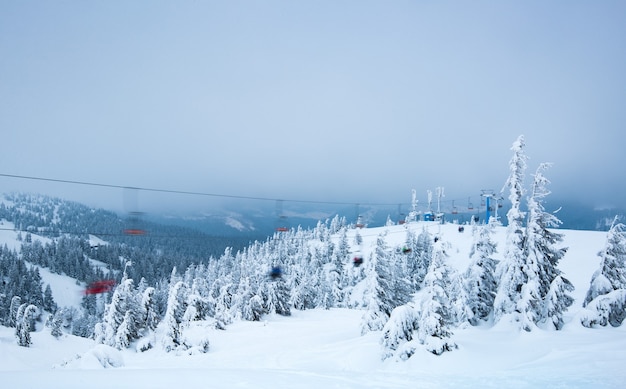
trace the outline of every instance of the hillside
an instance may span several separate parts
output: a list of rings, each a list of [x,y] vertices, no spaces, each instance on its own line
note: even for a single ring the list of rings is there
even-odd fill
[[[597,253],[605,243],[607,233],[583,231],[561,230],[565,235],[563,245],[570,247],[559,267],[577,288],[572,294],[575,302],[565,316],[565,325],[562,331],[535,330],[529,333],[521,332],[511,324],[501,322],[496,326],[463,327],[454,329],[454,339],[460,348],[438,357],[422,349],[407,361],[381,360],[381,331],[360,335],[361,309],[325,309],[291,310],[291,316],[265,315],[261,321],[235,321],[223,330],[215,329],[213,320],[201,321],[184,330],[189,339],[209,339],[209,352],[187,351],[166,353],[158,347],[142,353],[130,349],[121,351],[68,335],[58,340],[50,336],[49,329],[40,326],[33,336],[33,345],[29,348],[17,347],[12,328],[0,328],[0,346],[3,351],[0,364],[4,381],[18,387],[36,387],[45,382],[47,387],[69,388],[83,386],[87,381],[91,387],[125,386],[131,382],[155,388],[169,388],[175,385],[192,385],[202,382],[210,383],[212,387],[317,388],[322,386],[355,388],[458,387],[577,387],[618,388],[626,377],[622,367],[626,359],[624,327],[587,329],[580,324],[582,301],[598,263]],[[407,225],[347,230],[350,243],[357,233],[363,238],[359,249],[367,262],[375,250],[377,238],[383,234],[390,248],[402,246],[408,230],[418,232],[426,230],[449,244],[449,263],[459,271],[467,267],[472,238],[470,228],[460,233],[457,225],[420,222]],[[505,228],[498,227],[494,236],[499,249],[495,257],[500,257],[505,240]],[[160,324],[155,336],[162,337],[166,329]]]
[[[0,220],[7,224],[0,225],[0,234],[6,234],[8,249],[17,249],[27,240],[29,233],[43,237],[39,240],[44,245],[51,243],[59,243],[63,237],[68,250],[81,251],[79,255],[104,262],[104,268],[119,272],[122,268],[119,258],[123,257],[127,261],[132,261],[136,266],[129,270],[133,276],[143,277],[152,283],[170,275],[173,268],[185,269],[192,263],[208,262],[213,257],[219,257],[228,246],[236,250],[246,247],[250,242],[249,237],[226,237],[214,234],[210,235],[191,228],[152,222],[141,216],[121,215],[102,209],[91,208],[82,204],[42,195],[24,194],[6,194],[0,197]],[[105,276],[101,274],[91,274],[88,264],[81,263],[82,269],[78,270],[65,267],[57,270],[86,283]],[[140,230],[142,234],[129,234],[124,231]],[[38,253],[34,256],[40,259],[48,253]],[[107,245],[98,245],[105,240]],[[73,262],[84,262],[80,258]],[[55,258],[54,263],[62,262]]]

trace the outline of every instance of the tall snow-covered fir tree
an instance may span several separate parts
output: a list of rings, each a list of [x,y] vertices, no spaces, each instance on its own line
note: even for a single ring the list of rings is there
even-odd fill
[[[116,335],[119,328],[126,316],[126,311],[132,311],[131,319],[135,317],[134,313],[139,309],[134,295],[133,286],[133,280],[124,277],[120,283],[115,289],[112,296],[111,303],[106,306],[102,322],[97,325],[95,331],[95,336],[96,342],[115,347],[117,346]]]
[[[405,242],[405,246],[408,250],[405,254],[407,268],[406,275],[409,277],[410,287],[414,292],[420,289],[428,268],[432,254],[433,236],[425,229],[417,235],[413,232],[407,229],[407,234]]]
[[[607,239],[604,249],[599,253],[600,259],[600,266],[593,274],[584,303],[586,310],[581,316],[581,322],[584,326],[591,327],[598,325],[605,326],[609,324],[616,327],[621,325],[626,317],[626,225],[617,222],[617,216],[607,234]]]
[[[264,312],[270,314],[275,313],[284,316],[291,316],[291,310],[289,302],[290,298],[289,290],[284,278],[280,277],[273,280],[263,283],[258,295],[263,296],[263,302]]]
[[[38,313],[38,309],[35,305],[31,304],[22,304],[19,308],[17,313],[16,326],[16,336],[18,340],[18,345],[25,347],[29,347],[32,343],[32,339],[30,333],[35,330],[34,326],[34,322],[36,317]]]
[[[367,309],[362,318],[361,323],[361,333],[364,334],[370,331],[374,331],[381,330],[387,321],[393,309],[399,305],[395,295],[392,269],[391,265],[389,248],[385,240],[384,233],[377,237],[376,247],[374,252],[365,266],[365,285],[364,300],[367,305]]]
[[[457,348],[456,344],[451,340],[453,333],[451,328],[454,324],[454,313],[451,304],[455,297],[450,295],[452,283],[451,270],[446,262],[447,256],[443,242],[439,241],[435,245],[433,253],[433,257],[424,281],[423,298],[421,312],[418,322],[418,327],[417,331],[419,340],[429,352],[439,355],[446,351],[450,351]]]
[[[167,305],[167,309],[164,320],[166,324],[166,332],[162,341],[164,349],[167,351],[172,351],[182,344],[181,324],[183,321],[183,317],[187,307],[187,298],[188,290],[186,285],[183,281],[179,281],[170,287]]]
[[[156,310],[155,291],[155,287],[146,287],[142,294],[140,308],[141,326],[149,330],[155,330],[158,324],[160,318]]]
[[[18,319],[20,316],[18,315],[18,311],[20,307],[22,304],[22,300],[20,296],[12,296],[11,301],[9,309],[9,318],[8,323],[7,323],[9,327],[15,327]]]
[[[558,268],[558,264],[568,250],[563,247],[558,247],[558,243],[563,242],[563,235],[549,230],[549,228],[557,227],[562,223],[554,214],[546,212],[543,205],[543,200],[551,192],[546,188],[550,181],[542,174],[551,164],[544,163],[539,166],[534,176],[532,193],[528,200],[528,217],[525,246],[526,258],[524,269],[527,280],[526,284],[522,287],[522,298],[518,303],[518,309],[521,314],[522,329],[530,330],[533,324],[546,322],[557,330],[563,327],[563,314],[573,302],[573,298],[567,294],[573,290],[573,286],[569,280],[564,277]]]
[[[493,259],[493,255],[496,251],[496,245],[491,238],[495,224],[491,223],[480,226],[475,226],[474,230],[474,240],[470,252],[470,256],[471,262],[464,276],[464,283],[468,300],[468,306],[474,315],[469,320],[472,325],[477,325],[480,321],[484,321],[488,319],[493,311],[494,301],[497,289],[497,281],[495,277],[495,272],[498,261]]]
[[[521,203],[524,192],[524,178],[527,165],[527,157],[524,153],[525,144],[523,134],[513,144],[511,149],[514,154],[509,164],[510,174],[505,186],[509,188],[509,199],[511,203],[511,207],[507,213],[508,226],[506,232],[506,242],[504,256],[497,270],[497,278],[499,282],[498,290],[494,300],[494,318],[497,322],[505,315],[518,312],[517,304],[521,297],[522,287],[526,282],[526,276],[524,272],[525,256],[525,234],[524,223],[526,215],[521,209]]]
[[[347,256],[347,252],[343,248],[339,249],[339,248],[332,251],[330,263],[326,267],[324,270],[325,276],[325,282],[327,286],[327,292],[328,297],[324,299],[324,308],[338,307],[343,306],[344,301],[343,274],[344,261]],[[344,241],[339,244],[343,244]]]

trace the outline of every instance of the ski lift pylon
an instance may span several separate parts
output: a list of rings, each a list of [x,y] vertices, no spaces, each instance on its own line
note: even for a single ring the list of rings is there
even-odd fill
[[[276,206],[277,224],[275,228],[276,233],[277,232],[286,232],[290,229],[287,226],[287,218],[288,217],[283,214],[283,200],[276,200]]]

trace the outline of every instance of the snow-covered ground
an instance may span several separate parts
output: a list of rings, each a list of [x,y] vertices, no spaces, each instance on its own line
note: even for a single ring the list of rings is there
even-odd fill
[[[96,347],[92,341],[70,336],[57,341],[45,330],[33,334],[33,344],[29,349],[17,346],[11,329],[1,327],[0,332],[0,377],[4,387],[27,388],[82,388],[129,387],[168,388],[198,385],[214,388],[434,388],[448,387],[505,388],[623,388],[626,378],[626,330],[622,328],[587,329],[574,322],[560,332],[518,332],[505,325],[490,329],[472,328],[456,331],[455,337],[460,349],[438,356],[422,351],[406,362],[380,361],[379,332],[360,336],[359,325],[361,311],[334,309],[330,310],[295,311],[292,317],[271,316],[262,322],[237,322],[223,331],[206,328],[211,344],[209,353],[194,355],[177,355],[156,349],[143,353],[132,351],[119,351],[100,345]],[[114,367],[103,368],[102,362],[106,357]]]
[[[577,299],[565,317],[566,323],[562,331],[537,330],[527,333],[506,322],[500,322],[494,327],[471,327],[454,330],[454,340],[460,348],[437,357],[422,349],[407,361],[381,360],[380,331],[360,336],[361,311],[344,309],[292,311],[292,317],[270,316],[259,322],[236,322],[222,331],[200,325],[193,330],[210,340],[208,353],[186,354],[166,353],[158,347],[142,353],[133,349],[120,351],[96,344],[90,340],[68,336],[57,341],[44,327],[32,334],[33,343],[30,348],[18,347],[12,329],[0,327],[0,381],[3,387],[30,388],[121,388],[126,387],[171,388],[193,386],[220,388],[535,388],[626,388],[626,327],[587,329],[579,323],[581,304],[592,274],[600,263],[596,253],[604,246],[606,233],[567,230],[564,244],[571,247],[559,267],[577,288],[572,295]],[[468,254],[471,242],[471,231],[469,227],[461,234],[453,224],[420,223],[415,225],[386,227],[358,230],[364,240],[361,249],[366,258],[377,236],[386,229],[389,245],[401,245],[405,238],[404,228],[416,229],[427,228],[450,243],[450,262],[459,270],[469,263]],[[504,228],[498,228],[495,238],[500,254],[504,248]],[[56,299],[59,293],[51,282]]]

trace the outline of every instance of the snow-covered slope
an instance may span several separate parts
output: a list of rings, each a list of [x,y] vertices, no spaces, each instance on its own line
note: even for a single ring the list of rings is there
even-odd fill
[[[132,349],[119,351],[70,335],[58,340],[49,335],[49,329],[40,328],[33,335],[33,345],[29,348],[18,347],[12,329],[0,327],[0,376],[7,387],[45,387],[68,388],[140,387],[161,388],[204,386],[216,388],[310,388],[329,387],[352,388],[438,388],[442,387],[517,388],[537,387],[620,388],[626,378],[626,327],[587,329],[578,322],[582,301],[599,260],[596,254],[604,245],[607,233],[564,230],[564,246],[570,247],[559,267],[577,288],[572,294],[576,300],[566,315],[563,331],[536,330],[527,334],[504,322],[492,327],[472,327],[454,330],[454,339],[460,349],[436,357],[423,349],[406,362],[381,361],[380,331],[360,336],[361,311],[344,309],[292,311],[292,317],[270,316],[259,322],[235,322],[222,332],[200,322],[193,332],[210,340],[209,353],[196,355],[166,353],[157,347],[142,354]],[[416,223],[410,225],[351,230],[349,239],[358,232],[364,240],[360,248],[366,259],[375,246],[376,238],[383,232],[390,246],[402,246],[408,228],[418,232],[425,228],[450,244],[449,260],[455,269],[464,270],[469,263],[468,255],[472,239],[470,226],[461,234],[455,224]],[[72,304],[72,291],[62,291],[72,279],[43,272],[44,281],[51,284],[55,298]],[[504,248],[505,228],[497,228],[494,240],[498,242],[499,258]]]
[[[567,326],[562,332],[521,332],[502,326],[493,329],[473,328],[457,331],[455,337],[461,348],[438,357],[423,350],[406,362],[381,361],[378,332],[361,336],[359,331],[360,311],[340,309],[327,310],[296,311],[292,317],[271,316],[262,322],[238,322],[221,331],[207,328],[204,333],[211,339],[211,349],[207,354],[181,355],[154,350],[143,353],[116,350],[71,336],[58,341],[44,331],[34,334],[32,348],[23,348],[16,345],[10,329],[0,328],[0,375],[4,386],[26,388],[95,388],[128,387],[170,388],[179,387],[248,388],[538,388],[552,387],[573,388],[620,388],[626,378],[623,366],[626,361],[626,331],[622,328],[588,329],[578,325]]]

